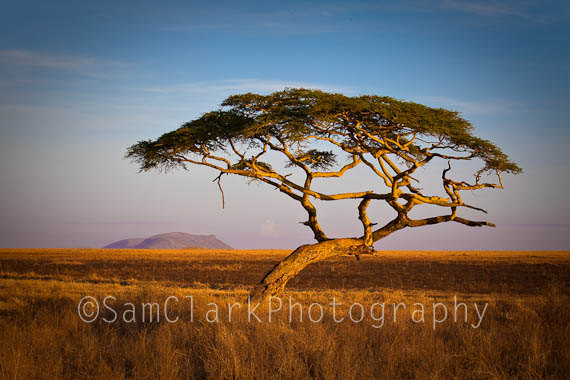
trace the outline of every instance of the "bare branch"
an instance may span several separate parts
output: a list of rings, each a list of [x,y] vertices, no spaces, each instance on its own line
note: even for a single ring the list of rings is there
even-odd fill
[[[225,198],[223,190],[221,184],[221,176],[225,173],[221,173],[212,181],[215,182],[217,181],[219,189],[221,193],[222,199],[222,207],[224,210],[225,206]]]
[[[473,221],[466,219],[458,217],[454,217],[451,215],[442,215],[444,216],[439,216],[422,219],[418,220],[414,220],[408,219],[407,224],[410,227],[417,227],[442,223],[452,221],[473,227],[479,227],[483,226],[496,227],[496,225],[492,223],[485,221]]]
[[[363,224],[364,232],[364,236],[363,238],[364,242],[364,246],[371,247],[373,243],[372,232],[372,224],[367,214],[366,210],[370,203],[371,199],[365,196],[359,204],[358,208],[359,212],[359,218]]]
[[[314,172],[313,175],[314,178],[325,177],[340,177],[344,175],[348,170],[353,168],[357,166],[361,161],[361,158],[357,155],[353,155],[352,158],[352,162],[349,163],[343,166],[339,171],[333,172]]]

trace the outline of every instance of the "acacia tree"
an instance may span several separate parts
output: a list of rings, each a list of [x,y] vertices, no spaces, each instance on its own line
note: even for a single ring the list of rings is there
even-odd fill
[[[381,96],[350,97],[305,89],[286,89],[269,95],[245,94],[228,97],[218,110],[206,114],[155,140],[141,141],[129,148],[126,155],[138,164],[141,171],[186,168],[189,164],[210,167],[218,172],[218,185],[223,174],[240,175],[272,186],[301,205],[308,214],[308,220],[302,223],[311,229],[317,243],[299,247],[270,271],[252,293],[252,299],[259,300],[281,293],[287,282],[310,263],[343,254],[359,256],[374,253],[373,244],[394,232],[407,227],[417,227],[447,222],[453,222],[473,227],[494,226],[491,222],[469,220],[458,215],[459,208],[469,208],[487,213],[483,209],[464,203],[461,191],[488,188],[503,188],[501,173],[520,174],[521,168],[491,142],[474,136],[472,125],[456,112]],[[319,224],[314,200],[337,201],[347,199],[358,200],[358,217],[362,225],[362,237],[330,238]],[[384,192],[368,189],[345,193],[327,193],[315,190],[312,183],[316,180],[341,177],[359,164],[369,168],[371,175],[377,177]],[[416,181],[414,171],[437,159],[446,160],[448,164],[441,176],[444,196],[424,194]],[[482,164],[471,183],[450,178],[451,162],[478,159]],[[370,219],[367,210],[372,201],[383,201],[395,211],[395,218],[379,228]],[[415,206],[428,204],[443,207],[448,213],[421,219],[413,219],[408,215]],[[272,152],[282,155],[287,164],[278,170],[265,160]],[[489,174],[497,175],[496,182],[486,182],[481,179]],[[289,173],[293,167],[301,173],[301,180]],[[340,156],[345,156],[346,162],[339,162]]]

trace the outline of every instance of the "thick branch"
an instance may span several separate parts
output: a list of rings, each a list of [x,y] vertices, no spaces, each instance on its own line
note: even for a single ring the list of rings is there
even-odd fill
[[[382,227],[376,230],[372,234],[372,238],[374,242],[375,242],[384,238],[396,231],[406,227],[406,221],[404,215],[400,215]]]
[[[274,267],[263,279],[259,285],[255,287],[250,297],[251,302],[260,302],[267,298],[280,294],[284,289],[288,281],[294,277],[303,269],[310,264],[319,261],[329,258],[345,254],[354,254],[369,253],[367,247],[364,247],[361,239],[350,238],[330,240],[311,245],[305,245],[301,246]]]
[[[370,203],[371,199],[367,197],[363,198],[358,207],[359,213],[359,218],[363,224],[364,232],[363,241],[364,239],[364,246],[371,247],[373,243],[372,232],[372,224],[367,214],[366,210]]]
[[[315,239],[320,242],[324,241],[328,239],[324,232],[319,225],[318,222],[316,209],[309,199],[309,195],[305,193],[301,199],[301,203],[304,208],[307,212],[309,216],[308,221],[303,223],[304,224],[310,227],[314,234]],[[312,175],[308,172],[307,174],[304,188],[309,189],[312,181]]]
[[[356,156],[358,155],[353,155],[352,157],[353,161],[343,166],[339,171],[333,172],[314,172],[313,175],[314,178],[321,177],[340,177],[344,175],[348,170],[353,168],[357,166],[361,161],[360,157]]]
[[[458,217],[454,217],[451,215],[445,215],[441,216],[432,217],[418,220],[413,220],[409,219],[406,224],[410,227],[418,227],[422,226],[442,223],[452,221],[473,227],[479,227],[483,226],[496,227],[496,225],[492,223],[485,221],[473,221],[466,219]]]

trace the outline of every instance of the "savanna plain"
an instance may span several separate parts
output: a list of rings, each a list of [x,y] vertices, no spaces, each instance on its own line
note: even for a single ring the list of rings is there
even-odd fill
[[[310,265],[289,283],[282,298],[282,309],[268,320],[269,306],[264,304],[254,311],[261,321],[251,318],[245,301],[250,290],[272,267],[290,252],[282,250],[196,250],[12,249],[0,249],[0,373],[2,379],[424,379],[566,379],[570,374],[570,252],[404,251],[383,251],[374,256],[339,257]],[[101,315],[89,324],[78,315],[78,302],[89,295],[101,303]],[[171,321],[164,315],[162,306],[150,321],[153,311],[138,306],[147,303],[164,304],[170,296],[169,311]],[[368,315],[373,304],[386,305],[382,327]],[[364,310],[361,323],[347,318],[349,305],[362,304],[354,313],[356,321]],[[337,312],[344,320],[338,323],[329,305],[333,299],[339,304]],[[487,305],[483,319],[474,311],[473,305]],[[310,304],[324,305],[322,319],[316,308],[308,315]],[[457,301],[467,304],[458,316],[454,313]],[[420,322],[416,304],[425,305],[425,314]],[[301,304],[302,310],[290,308],[289,301]],[[109,297],[109,308],[102,307],[103,298]],[[217,306],[217,321],[211,312]],[[434,313],[433,304],[441,304]]]

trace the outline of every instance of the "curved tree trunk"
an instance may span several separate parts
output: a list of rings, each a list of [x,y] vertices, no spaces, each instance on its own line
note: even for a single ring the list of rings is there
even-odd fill
[[[270,297],[279,295],[284,289],[288,281],[295,276],[308,265],[315,262],[336,256],[347,254],[361,255],[371,252],[370,248],[365,246],[362,239],[352,238],[343,238],[324,241],[316,244],[300,246],[293,252],[273,268],[254,289],[250,295],[251,302],[260,302]]]

